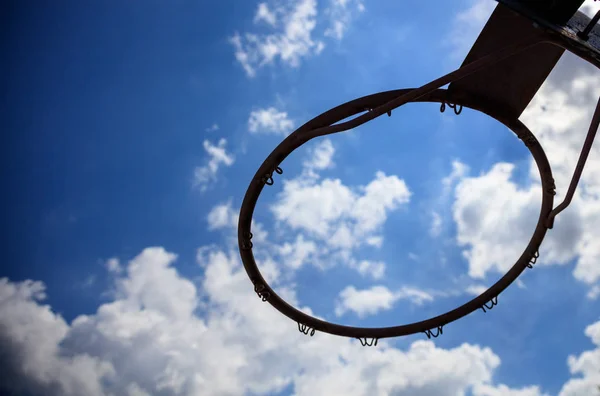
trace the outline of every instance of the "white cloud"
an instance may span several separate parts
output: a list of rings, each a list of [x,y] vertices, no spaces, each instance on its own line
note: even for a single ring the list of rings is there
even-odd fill
[[[228,243],[237,244],[237,230],[239,215],[239,209],[234,209],[232,205],[232,198],[220,203],[211,208],[206,218],[209,231],[219,230],[223,230]],[[268,233],[262,224],[254,220],[252,222],[252,231],[253,235],[252,240],[254,243],[263,244],[267,241]]]
[[[386,220],[389,213],[409,201],[410,193],[405,183],[395,175],[387,176],[382,172],[377,172],[374,179],[367,185],[360,188],[355,192],[345,185],[338,179],[325,179],[319,182],[316,178],[300,178],[284,181],[283,191],[279,195],[276,203],[272,206],[272,210],[277,220],[283,222],[293,229],[299,229],[308,232],[316,237],[326,240],[331,246],[343,248],[358,247],[366,237],[372,237]]]
[[[255,76],[257,68],[273,63],[278,57],[281,62],[297,68],[301,59],[312,54],[319,53],[323,48],[324,44],[320,41],[313,38],[317,15],[317,0],[300,0],[287,7],[282,5],[275,11],[271,11],[266,4],[260,4],[254,21],[265,21],[274,27],[275,31],[270,34],[262,34],[246,33],[242,35],[236,33],[230,40],[234,47],[236,60],[240,63],[249,77]],[[282,23],[278,25],[275,14],[280,14]]]
[[[0,280],[0,348],[0,365],[4,374],[0,389],[49,395],[188,395],[205,394],[216,395],[277,393],[289,386],[297,396],[321,394],[369,395],[375,394],[440,395],[472,394],[479,395],[536,395],[536,387],[513,389],[491,381],[501,359],[488,348],[465,343],[452,349],[439,348],[431,341],[417,341],[402,349],[394,348],[382,340],[376,348],[364,349],[356,341],[318,334],[307,338],[295,329],[296,325],[259,300],[252,288],[235,251],[227,253],[215,247],[202,247],[198,253],[198,261],[204,271],[198,286],[180,275],[172,266],[177,256],[160,248],[148,248],[130,262],[124,277],[116,279],[116,293],[113,300],[102,304],[92,315],[80,315],[69,324],[42,303],[44,287],[38,282],[12,283],[5,279]],[[600,370],[597,348],[569,358],[571,373],[581,376],[565,384],[562,395],[587,394],[595,388]],[[383,289],[377,299],[388,305],[401,294],[408,299],[428,299],[420,292],[406,288],[402,293],[387,293]],[[585,330],[597,347],[600,343],[600,321]],[[293,291],[275,280],[274,286],[280,288],[292,304],[296,304]]]
[[[0,389],[5,388],[13,391],[17,394],[28,393],[34,394],[89,395],[103,395],[102,383],[117,374],[110,363],[86,354],[65,354],[60,345],[69,332],[69,327],[62,317],[53,313],[49,306],[39,304],[45,299],[44,286],[41,282],[26,281],[18,283],[9,282],[5,277],[0,282],[0,317],[2,321],[0,328],[0,367],[3,378],[0,382]]]
[[[106,268],[110,273],[119,274],[122,272],[122,269],[119,262],[118,258],[111,258],[107,260],[105,264]]]
[[[526,246],[533,232],[539,211],[539,202],[541,198],[541,188],[537,186],[523,190],[510,181],[514,168],[513,164],[501,163],[495,165],[489,172],[478,177],[464,178],[456,188],[456,200],[453,206],[454,217],[457,227],[457,240],[459,245],[468,247],[462,252],[469,262],[469,275],[475,278],[483,278],[488,271],[505,272],[514,264]]]
[[[324,35],[330,37],[341,40],[352,21],[358,13],[364,12],[365,8],[363,3],[361,1],[349,0],[331,0],[328,8],[326,11],[329,17],[329,27],[325,30]]]
[[[305,240],[304,235],[297,235],[294,243],[284,243],[279,249],[279,253],[282,257],[281,260],[283,264],[293,269],[299,269],[308,259],[312,257],[314,261],[314,255],[318,252],[317,246],[313,241]]]
[[[362,189],[363,194],[356,201],[352,216],[357,220],[357,230],[360,235],[366,234],[376,230],[386,221],[388,213],[409,202],[411,194],[405,182],[394,175],[386,176],[384,172],[378,171],[372,181]]]
[[[438,213],[434,211],[430,214],[432,215],[432,220],[430,230],[430,234],[432,237],[436,237],[440,235],[442,228],[442,218],[439,213]]]
[[[274,27],[277,21],[277,18],[274,12],[270,10],[267,3],[259,3],[258,8],[255,15],[254,20],[255,23],[262,21]]]
[[[260,2],[253,19],[255,24],[265,24],[271,29],[270,33],[260,33],[248,32],[241,34],[237,32],[230,38],[230,42],[233,46],[236,60],[240,63],[249,77],[254,77],[258,69],[267,65],[273,64],[277,61],[292,67],[298,67],[302,59],[321,53],[325,47],[324,40],[330,38],[337,40],[341,40],[355,18],[366,9],[361,0],[330,0],[324,9],[324,12],[319,12],[317,0],[296,0],[298,1],[278,2]]]
[[[469,8],[460,12],[453,18],[451,31],[448,36],[449,38],[446,42],[451,48],[450,56],[454,60],[461,61],[465,58],[496,6],[497,2],[488,0],[471,0]]]
[[[404,287],[395,292],[390,291],[386,286],[374,286],[368,289],[358,290],[353,286],[348,286],[340,292],[339,299],[336,304],[335,313],[338,317],[344,315],[346,312],[351,311],[357,314],[360,319],[366,316],[375,314],[380,311],[391,309],[396,301],[405,299],[416,305],[420,305],[427,301],[433,301],[433,296],[427,292],[414,288],[408,287]]]
[[[380,248],[383,244],[383,240],[385,239],[381,236],[380,235],[376,236],[373,236],[366,238],[366,244],[373,247]]]
[[[260,109],[252,111],[248,120],[248,130],[254,134],[270,134],[286,136],[290,133],[294,126],[293,121],[288,118],[287,112],[279,111],[275,107],[270,107],[265,109]]]
[[[596,68],[566,53],[521,118],[537,135],[546,152],[553,169],[557,187],[557,203],[561,202],[567,189],[600,92],[600,75]],[[574,274],[575,278],[591,285],[600,280],[600,269],[597,264],[600,259],[600,246],[596,243],[600,226],[600,145],[594,144],[591,151],[576,194],[571,205],[557,217],[557,222],[551,233],[559,235],[560,249],[568,259],[576,259]]]
[[[352,286],[348,286],[339,293],[339,300],[336,304],[335,313],[338,317],[349,311],[356,313],[360,318],[377,313],[382,310],[387,310],[391,309],[396,299],[393,293],[386,286],[374,286],[369,289],[359,290]]]
[[[368,185],[350,189],[338,179],[321,179],[318,171],[332,167],[335,150],[329,139],[325,139],[309,150],[308,157],[303,163],[303,170],[299,176],[283,181],[283,190],[279,193],[271,210],[279,224],[294,230],[304,232],[306,236],[318,244],[316,249],[311,249],[310,263],[322,269],[341,263],[356,270],[362,275],[380,279],[385,274],[385,263],[375,260],[355,260],[352,253],[362,246],[366,245],[381,248],[383,241],[380,231],[389,214],[408,202],[411,194],[404,181],[395,176],[387,176],[382,172],[377,172],[374,179]],[[291,250],[294,245],[289,243],[287,250]],[[297,259],[291,259],[291,263],[299,263]]]
[[[350,260],[350,267],[356,269],[360,274],[364,276],[368,276],[376,280],[382,279],[385,273],[386,266],[384,262],[380,261],[374,261],[364,260],[358,261],[354,260]]]
[[[469,171],[469,167],[465,164],[458,160],[452,160],[452,170],[449,175],[442,179],[442,183],[444,191],[444,194],[446,194],[454,187],[456,183],[467,175]]]
[[[303,229],[324,238],[331,233],[332,224],[350,213],[356,199],[352,191],[338,179],[326,179],[319,183],[313,183],[312,180],[304,181],[300,179],[284,180],[282,193],[278,197],[276,203],[272,206],[272,210],[277,220],[283,221],[293,229]]]
[[[207,164],[201,167],[196,167],[194,171],[194,186],[198,187],[202,191],[206,191],[212,182],[216,181],[218,171],[221,166],[230,166],[234,163],[234,159],[233,155],[227,153],[226,148],[227,140],[221,137],[217,145],[213,145],[210,141],[206,140],[202,143],[205,150],[209,157]]]
[[[335,151],[334,147],[330,139],[324,139],[320,140],[316,146],[310,150],[309,157],[303,164],[303,165],[306,170],[313,171],[322,170],[330,168],[334,165],[333,158]]]
[[[211,209],[207,217],[208,229],[212,230],[233,227],[237,227],[238,218],[238,214],[233,210],[232,205],[230,200],[226,202],[222,203],[215,206]]]
[[[578,356],[571,355],[568,359],[568,365],[572,375],[577,375],[578,377],[570,379],[563,387],[558,395],[563,396],[592,395],[597,392],[600,384],[600,320],[585,329],[585,333],[591,340],[595,346],[595,349],[589,350],[582,353]]]
[[[408,299],[413,303],[417,305],[421,305],[425,302],[430,302],[434,300],[433,295],[425,291],[416,288],[408,287],[404,287],[395,293],[395,297],[400,300],[404,299]]]
[[[466,291],[468,294],[477,296],[480,295],[488,289],[488,288],[482,285],[471,285],[467,287]]]
[[[593,300],[597,299],[600,294],[600,285],[594,285],[593,288],[592,286],[586,296],[588,299]]]
[[[502,384],[498,386],[489,385],[479,385],[474,388],[473,392],[473,396],[550,396],[547,394],[542,392],[538,386],[530,386],[518,389],[514,389]]]
[[[494,165],[490,171],[477,177],[462,178],[456,189],[456,201],[454,205],[454,216],[458,229],[457,241],[465,248],[465,256],[469,262],[469,272],[472,277],[483,277],[487,271],[504,272],[514,263],[529,239],[538,216],[541,193],[536,165],[530,161],[531,186],[519,187],[511,179],[515,166],[511,164],[501,163]],[[565,54],[521,117],[522,121],[534,132],[545,150],[552,166],[557,188],[555,206],[561,202],[566,192],[600,92],[600,75],[595,68],[569,54]],[[596,242],[600,225],[600,146],[596,144],[592,149],[573,201],[570,206],[557,217],[554,228],[548,232],[540,253],[539,264],[564,264],[575,261],[573,273],[575,278],[593,287],[600,279],[600,245]],[[590,298],[595,295],[592,288]]]

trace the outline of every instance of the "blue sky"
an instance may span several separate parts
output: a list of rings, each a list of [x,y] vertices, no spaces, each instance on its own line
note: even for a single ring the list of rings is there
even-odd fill
[[[253,293],[238,256],[236,238],[237,214],[248,183],[265,157],[289,133],[323,111],[354,98],[384,90],[419,86],[458,67],[496,4],[490,0],[464,0],[431,5],[415,1],[297,0],[265,2],[116,2],[4,5],[2,15],[2,102],[0,118],[4,194],[0,205],[5,223],[4,263],[0,274],[1,364],[7,375],[0,388],[9,394],[138,395],[336,394],[453,395],[589,395],[600,382],[600,243],[600,148],[594,146],[577,195],[543,242],[539,263],[499,297],[499,305],[488,313],[477,312],[446,327],[442,337],[428,341],[423,334],[380,342],[376,348],[362,348],[357,342],[319,333],[309,339]],[[360,326],[384,326],[424,319],[458,306],[495,281],[516,261],[534,229],[541,199],[539,177],[522,142],[496,122],[467,108],[459,117],[432,104],[410,104],[352,131],[308,142],[282,163],[284,173],[261,195],[255,214],[255,253],[262,271],[287,301],[329,321]],[[559,201],[565,192],[600,89],[600,76],[594,68],[566,54],[521,118],[539,138],[553,166]],[[587,0],[583,9],[590,15],[600,7]]]

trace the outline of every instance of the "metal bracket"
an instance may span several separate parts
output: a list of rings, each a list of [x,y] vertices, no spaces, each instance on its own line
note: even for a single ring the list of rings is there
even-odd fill
[[[554,224],[554,220],[557,215],[569,206],[573,197],[589,154],[600,122],[600,98],[599,98],[588,132],[573,175],[566,195],[562,203],[550,212],[545,224],[548,229],[552,229]]]

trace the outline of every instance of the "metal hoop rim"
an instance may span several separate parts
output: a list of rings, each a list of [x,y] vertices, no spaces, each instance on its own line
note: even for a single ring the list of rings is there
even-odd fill
[[[321,114],[299,128],[281,142],[265,160],[253,178],[247,190],[241,207],[238,228],[238,242],[242,261],[247,274],[254,286],[261,288],[263,301],[268,301],[273,307],[292,320],[322,332],[345,337],[358,338],[385,338],[403,336],[423,332],[442,327],[471,313],[499,295],[504,290],[527,268],[530,260],[538,251],[547,231],[545,222],[553,206],[554,190],[554,181],[547,157],[539,142],[527,127],[518,119],[507,116],[503,109],[488,99],[464,94],[459,94],[443,89],[437,89],[419,98],[415,102],[451,103],[482,112],[503,124],[525,143],[535,161],[539,171],[542,185],[542,201],[539,218],[534,232],[525,250],[509,271],[486,291],[462,305],[443,314],[424,320],[404,325],[375,328],[345,326],[321,320],[306,314],[287,303],[268,285],[258,268],[251,249],[248,249],[248,240],[247,235],[251,235],[251,226],[254,209],[264,185],[265,174],[271,176],[285,158],[300,146],[318,135],[311,135],[311,131],[340,121],[388,102],[413,90],[412,88],[382,92],[362,97],[345,103]]]

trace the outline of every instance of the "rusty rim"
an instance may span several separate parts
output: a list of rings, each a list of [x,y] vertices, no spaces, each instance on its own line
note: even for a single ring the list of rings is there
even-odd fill
[[[508,117],[501,107],[488,100],[463,94],[458,94],[442,89],[432,91],[411,101],[440,103],[443,109],[447,105],[459,114],[463,107],[482,112],[502,123],[513,132],[527,147],[535,160],[541,178],[542,188],[542,201],[539,218],[534,232],[525,250],[509,271],[486,291],[464,304],[443,314],[424,320],[399,326],[370,328],[345,326],[324,321],[306,314],[290,305],[284,300],[268,285],[258,268],[252,252],[253,245],[251,227],[252,217],[257,201],[264,186],[274,184],[274,173],[282,174],[280,165],[285,158],[304,143],[320,135],[313,132],[318,129],[326,127],[363,112],[371,110],[409,93],[415,89],[404,89],[382,92],[353,100],[332,109],[314,118],[299,128],[278,145],[262,164],[251,181],[244,198],[240,213],[238,228],[238,243],[243,264],[258,296],[264,301],[269,303],[284,315],[297,322],[299,330],[306,334],[314,335],[315,330],[335,335],[360,339],[363,345],[376,345],[377,339],[409,335],[422,332],[429,338],[440,336],[445,325],[463,317],[480,308],[485,312],[497,304],[498,295],[505,289],[527,268],[531,268],[539,256],[538,251],[547,231],[546,221],[552,209],[555,192],[555,186],[550,166],[540,143],[524,124],[514,117]]]

